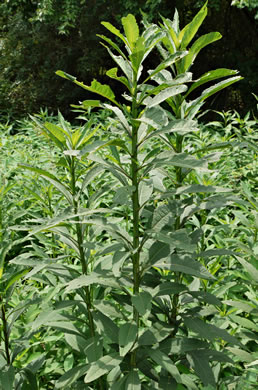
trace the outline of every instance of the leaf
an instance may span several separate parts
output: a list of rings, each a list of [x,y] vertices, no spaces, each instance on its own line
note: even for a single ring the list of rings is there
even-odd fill
[[[195,354],[195,353],[196,352],[192,351],[187,354],[187,359],[192,367],[196,373],[200,378],[204,385],[209,385],[216,386],[216,383],[214,375],[209,363],[209,362],[205,356],[204,357],[199,354]]]
[[[6,366],[3,368],[1,368],[0,375],[0,389],[3,390],[13,390],[13,388],[15,377],[15,371],[14,367],[10,366]]]
[[[236,258],[241,264],[249,274],[251,278],[252,281],[258,283],[258,271],[253,265],[249,263],[245,260],[238,256],[235,256]]]
[[[167,259],[171,252],[170,246],[166,243],[155,241],[151,246],[149,249],[149,253],[148,264],[150,265],[154,265],[162,259]]]
[[[152,295],[149,293],[145,291],[143,291],[138,294],[131,297],[132,303],[140,315],[144,316],[149,314],[151,309],[151,305]]]
[[[75,367],[68,371],[58,379],[55,383],[55,389],[60,389],[62,390],[73,384],[78,379],[82,376],[86,374],[89,368],[89,365],[82,364]]]
[[[109,318],[102,313],[100,312],[93,312],[93,317],[100,331],[100,334],[102,334],[106,336],[113,342],[117,344],[118,344],[118,339],[119,329],[115,323]]]
[[[254,356],[250,353],[244,350],[237,348],[227,347],[226,349],[230,351],[236,358],[238,361],[250,363],[254,361]]]
[[[174,365],[171,359],[165,354],[159,350],[152,350],[148,353],[152,360],[153,360],[164,369],[168,372],[169,372],[172,377],[178,382],[176,383],[182,383],[181,377],[176,365]]]
[[[145,51],[146,49],[144,43],[144,39],[143,37],[139,37],[136,43],[132,53],[129,57],[132,63],[132,66],[137,75],[137,80],[139,79],[141,72],[140,66],[144,58]]]
[[[186,72],[190,67],[193,63],[196,57],[201,50],[206,46],[222,38],[221,34],[217,32],[212,32],[207,34],[206,34],[197,39],[192,46],[189,51],[189,54],[185,57],[182,60],[180,64],[180,73]]]
[[[201,278],[209,280],[211,279],[215,279],[208,271],[205,267],[198,262],[194,260],[190,257],[186,255],[187,256],[170,255],[172,256],[160,260],[154,264],[152,265],[158,268],[170,270],[174,272],[180,272]]]
[[[184,168],[197,169],[208,172],[208,162],[204,159],[197,159],[187,153],[180,153],[174,154],[170,152],[162,152],[159,156],[152,161],[153,166],[157,167],[164,166],[178,166]]]
[[[119,332],[119,350],[120,356],[125,356],[132,348],[136,340],[138,333],[138,329],[135,323],[125,323],[120,327]]]
[[[227,332],[226,330],[219,328],[211,324],[208,324],[198,318],[188,317],[184,317],[184,322],[187,327],[196,333],[202,338],[205,338],[209,340],[213,340],[220,339],[220,338],[230,343],[235,344],[240,344],[238,340]]]
[[[175,120],[171,121],[164,127],[158,130],[152,132],[145,137],[144,141],[150,138],[161,135],[161,134],[172,133],[177,133],[180,135],[184,135],[191,132],[198,131],[198,125],[196,121],[194,120],[178,119],[180,120]]]
[[[203,351],[208,349],[209,348],[209,344],[205,341],[199,339],[193,338],[187,337],[189,338],[179,337],[173,339],[169,338],[161,342],[159,347],[161,351],[168,355],[174,354],[179,355],[185,354],[187,352],[199,349],[203,352]]]
[[[101,22],[101,24],[111,32],[122,40],[125,44],[126,46],[127,44],[127,43],[124,36],[121,33],[118,29],[114,27],[111,23],[107,22]]]
[[[174,53],[167,58],[162,62],[153,70],[152,69],[149,73],[149,75],[144,82],[145,84],[149,79],[154,78],[154,80],[155,80],[154,76],[166,68],[170,66],[176,62],[177,61],[184,57],[188,54],[188,51],[179,51],[175,53]]]
[[[129,124],[125,116],[122,111],[118,108],[107,104],[104,104],[104,108],[105,107],[110,110],[113,111],[118,118],[120,122],[123,126],[127,133],[131,136],[131,129]]]
[[[73,198],[70,192],[55,176],[48,172],[39,168],[36,168],[31,166],[27,164],[19,164],[18,166],[22,168],[27,169],[38,174],[42,176],[52,184],[65,196],[69,203],[69,204],[73,204]]]
[[[238,71],[224,68],[218,68],[220,69],[212,70],[204,74],[197,80],[196,80],[185,95],[185,98],[194,90],[200,86],[208,82],[212,81],[216,79],[234,75],[238,73]]]
[[[109,69],[106,73],[107,76],[120,82],[123,84],[130,90],[130,85],[128,81],[124,76],[120,76],[120,78],[117,74],[118,68],[114,67],[116,68]]]
[[[90,364],[89,367],[87,374],[84,379],[84,383],[89,383],[94,381],[104,375],[110,371],[122,362],[123,358],[124,357],[120,357],[118,353],[112,353],[114,354],[107,355],[101,358],[97,361]]]
[[[188,291],[189,294],[200,301],[202,301],[206,303],[218,306],[221,306],[222,304],[222,302],[214,295],[210,293],[203,291]]]
[[[71,290],[75,290],[79,288],[89,286],[93,284],[98,284],[104,286],[118,288],[120,289],[120,284],[118,283],[117,282],[115,278],[111,276],[107,276],[106,279],[104,276],[94,272],[93,272],[88,275],[82,275],[79,277],[74,279],[70,282],[68,283],[66,288],[66,292],[70,292]]]
[[[203,21],[207,15],[207,1],[204,5],[190,23],[185,26],[182,31],[180,31],[178,38],[181,43],[180,46],[181,48],[185,49],[194,37],[199,29]]]
[[[122,23],[125,33],[127,39],[130,47],[133,52],[134,47],[136,42],[139,37],[139,28],[135,18],[132,14],[128,14],[127,16],[122,18]]]
[[[209,97],[221,90],[242,79],[242,77],[240,76],[235,76],[222,81],[206,89],[202,92],[201,96],[196,99],[195,100],[188,103],[187,106],[186,114],[190,117],[193,110],[202,102]]]
[[[180,85],[178,86],[170,87],[163,90],[151,100],[150,101],[148,104],[148,108],[154,107],[155,106],[172,97],[182,93],[186,91],[188,89],[186,85]]]
[[[139,187],[139,202],[140,208],[144,206],[146,202],[148,202],[150,199],[153,192],[153,186],[151,183],[147,183],[143,181],[141,181]]]
[[[85,354],[87,358],[89,363],[95,362],[103,356],[103,340],[101,336],[97,335],[94,336],[87,340],[84,346],[84,354]]]
[[[182,284],[173,282],[165,282],[160,284],[153,290],[155,291],[154,295],[155,297],[160,296],[175,294],[177,294],[183,291],[188,291],[188,288]]]
[[[129,372],[128,376],[125,378],[127,378],[125,384],[125,390],[141,390],[141,383],[139,378],[138,371],[137,369],[133,369],[133,370]]]

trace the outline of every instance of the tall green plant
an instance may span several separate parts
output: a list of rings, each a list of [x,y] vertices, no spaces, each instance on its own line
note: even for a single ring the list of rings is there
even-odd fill
[[[113,143],[105,158],[96,153],[90,153],[88,158],[104,167],[114,175],[120,185],[113,201],[117,215],[121,215],[123,219],[118,222],[113,218],[87,218],[80,222],[98,227],[109,232],[114,242],[95,254],[101,257],[91,274],[76,279],[68,284],[67,291],[71,292],[82,286],[99,285],[104,287],[107,297],[102,304],[93,301],[93,317],[97,332],[104,340],[104,350],[100,350],[98,340],[93,341],[94,348],[99,352],[97,358],[85,365],[66,373],[57,383],[56,387],[61,388],[87,372],[83,382],[94,385],[99,377],[103,377],[105,388],[118,389],[144,388],[181,389],[186,388],[197,389],[197,376],[206,385],[216,386],[216,378],[208,360],[231,361],[222,351],[224,343],[239,343],[231,334],[207,322],[210,304],[214,309],[221,304],[218,298],[200,289],[199,280],[206,282],[215,278],[205,269],[205,262],[198,261],[198,245],[201,235],[201,229],[192,230],[187,222],[195,212],[218,207],[218,193],[225,190],[214,186],[196,185],[182,186],[184,180],[193,169],[209,172],[208,164],[216,161],[217,155],[200,155],[201,151],[183,148],[187,139],[186,135],[198,130],[198,123],[194,118],[205,100],[214,93],[240,79],[238,75],[205,90],[200,97],[191,102],[186,102],[187,95],[205,82],[237,73],[226,69],[210,72],[194,82],[189,69],[200,49],[219,37],[217,33],[196,41],[189,51],[185,50],[197,31],[207,12],[206,4],[191,23],[180,32],[176,13],[173,23],[164,19],[163,29],[151,24],[140,34],[135,18],[130,14],[122,19],[124,34],[106,21],[102,24],[125,45],[126,53],[113,41],[105,36],[101,36],[108,51],[120,70],[116,67],[109,70],[106,74],[126,87],[127,104],[120,103],[110,87],[94,80],[89,87],[61,70],[57,74],[108,100],[109,105],[99,100],[87,100],[81,104],[80,108],[97,107],[110,109],[119,123],[110,136]],[[157,45],[162,52],[164,59],[154,70],[147,70],[142,63]],[[155,142],[160,137],[169,148],[161,150]],[[173,115],[160,106],[166,102],[172,107]],[[175,181],[174,186],[165,187],[168,177]],[[221,351],[212,349],[213,342],[219,339],[218,347]],[[199,192],[203,194],[198,201],[194,194]],[[208,310],[201,310],[204,302]],[[187,90],[189,81],[192,86]]]

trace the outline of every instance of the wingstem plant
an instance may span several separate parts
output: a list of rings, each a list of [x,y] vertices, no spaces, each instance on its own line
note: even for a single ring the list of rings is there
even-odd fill
[[[70,385],[83,375],[87,386],[113,389],[197,389],[198,376],[204,385],[216,386],[216,377],[207,359],[232,362],[223,352],[224,342],[237,344],[235,337],[205,320],[208,314],[200,306],[204,303],[216,307],[221,304],[217,297],[200,290],[198,280],[210,280],[215,279],[198,260],[197,246],[200,238],[200,229],[191,230],[192,225],[187,223],[195,213],[203,209],[216,208],[217,192],[225,191],[214,186],[196,185],[181,186],[192,169],[210,172],[207,165],[217,160],[215,155],[204,156],[199,154],[208,150],[196,150],[189,152],[183,149],[188,136],[198,129],[198,123],[194,118],[208,97],[240,79],[239,75],[231,77],[203,91],[199,98],[187,103],[186,97],[199,86],[216,79],[233,75],[235,71],[220,69],[205,74],[198,81],[193,81],[189,69],[199,51],[208,44],[221,37],[218,33],[199,38],[190,49],[186,50],[205,17],[208,10],[206,4],[189,25],[180,31],[177,12],[173,21],[163,19],[164,26],[148,25],[141,35],[136,21],[133,15],[122,18],[124,35],[107,21],[102,23],[108,30],[121,40],[125,47],[126,53],[113,41],[105,36],[101,37],[109,53],[124,75],[118,76],[118,67],[108,70],[107,75],[126,86],[127,104],[120,103],[109,86],[100,84],[96,79],[88,86],[62,71],[57,71],[58,75],[108,100],[109,105],[98,100],[85,100],[78,108],[86,110],[90,107],[103,108],[112,111],[120,125],[114,129],[119,136],[111,134],[109,142],[97,141],[83,148],[81,144],[89,138],[79,131],[71,135],[64,122],[61,128],[46,123],[43,132],[54,141],[64,154],[66,168],[69,175],[69,185],[64,184],[52,174],[36,168],[26,167],[43,176],[61,192],[70,205],[72,214],[65,219],[61,216],[58,220],[50,221],[47,229],[55,231],[62,237],[74,243],[72,238],[58,229],[66,220],[76,224],[76,245],[83,275],[68,282],[67,293],[84,288],[88,316],[87,321],[91,337],[84,351],[88,362],[67,372],[56,382],[56,389]],[[121,224],[111,215],[107,219],[100,217],[101,213],[110,214],[110,209],[81,211],[78,202],[76,179],[76,166],[84,154],[90,160],[112,173],[120,185],[113,200],[115,212],[124,217]],[[83,242],[86,233],[85,226],[95,226],[104,231],[108,231],[112,242],[95,254],[99,258],[92,271],[88,268]],[[156,46],[161,52],[164,60],[154,69],[144,73],[144,61]],[[95,285],[101,286],[108,296],[102,302],[93,299],[89,289]],[[161,138],[167,149],[161,152],[156,149],[152,150],[156,138]],[[190,194],[207,193],[207,197],[196,202]],[[174,187],[165,188],[164,183],[169,176],[174,180]],[[95,152],[101,147],[110,147],[104,156]],[[166,103],[171,107],[173,114],[160,105]],[[225,340],[215,345],[219,350],[209,348],[219,339]],[[123,230],[124,220],[129,221],[128,230]],[[124,213],[123,205],[129,205],[128,212]],[[193,378],[183,372],[196,374]],[[40,226],[35,231],[47,230]],[[186,83],[191,83],[189,90]]]

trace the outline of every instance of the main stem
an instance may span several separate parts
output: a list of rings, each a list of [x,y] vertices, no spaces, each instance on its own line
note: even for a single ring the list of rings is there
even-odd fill
[[[139,169],[138,160],[138,128],[139,126],[134,123],[132,125],[132,143],[131,166],[131,173],[132,185],[134,189],[132,193],[133,222],[133,252],[132,256],[133,270],[133,293],[135,294],[139,293],[140,279],[140,255],[139,242],[140,238],[139,219],[140,206],[139,203],[139,188],[138,167]],[[132,118],[135,119],[138,117],[137,102],[136,103],[137,93],[137,82],[135,82],[134,89],[134,93],[132,103]],[[139,329],[139,315],[138,311],[134,308],[133,316],[136,324]],[[136,367],[136,351],[133,351],[131,357],[131,365],[133,368]]]
[[[5,350],[6,361],[8,365],[11,365],[10,350],[9,340],[8,329],[8,325],[6,317],[5,309],[5,305],[0,296],[0,302],[2,303],[1,308],[1,314],[3,326],[3,336],[4,340]]]
[[[75,219],[77,221],[76,226],[77,243],[78,245],[79,255],[82,268],[82,273],[86,275],[88,271],[87,267],[87,263],[83,246],[83,233],[80,218],[78,215]],[[76,179],[75,160],[72,155],[70,168],[71,180],[71,187],[73,198],[73,210],[76,215],[78,213],[79,207],[78,201],[76,198]],[[90,332],[92,337],[95,335],[95,331],[93,319],[91,311],[92,308],[90,291],[88,286],[84,286],[85,298],[85,302],[87,307]]]

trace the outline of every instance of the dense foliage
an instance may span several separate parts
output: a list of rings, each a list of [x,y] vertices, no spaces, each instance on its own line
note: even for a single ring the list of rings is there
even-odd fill
[[[136,390],[141,389],[186,390],[253,390],[257,383],[257,296],[258,271],[256,267],[258,220],[256,195],[257,159],[257,113],[248,113],[243,117],[235,111],[214,112],[215,120],[201,124],[204,103],[219,92],[241,80],[237,71],[224,68],[213,69],[196,78],[192,72],[192,66],[200,51],[221,38],[221,33],[197,34],[208,12],[206,2],[185,27],[181,29],[177,10],[172,19],[163,16],[159,25],[145,21],[140,27],[131,13],[122,18],[123,33],[109,22],[101,22],[109,34],[99,36],[116,66],[106,72],[111,81],[123,84],[123,96],[114,93],[110,85],[102,84],[95,79],[88,85],[62,70],[57,71],[58,75],[91,94],[91,98],[73,106],[79,116],[77,126],[71,124],[59,113],[58,117],[50,116],[45,109],[28,120],[1,123],[0,250],[0,390],[87,389]],[[156,49],[160,56],[155,65],[149,59]]]
[[[61,1],[53,0],[36,1],[32,0],[2,0],[0,7],[0,111],[8,112],[14,116],[35,112],[38,108],[44,106],[56,111],[58,107],[69,115],[69,102],[83,99],[80,90],[64,84],[55,76],[55,70],[58,68],[74,75],[88,83],[93,76],[103,79],[105,71],[112,65],[104,49],[98,43],[97,33],[101,35],[104,31],[99,22],[103,20],[108,20],[117,27],[121,26],[120,18],[130,12],[139,17],[143,11],[149,21],[158,21],[159,14],[172,19],[175,6],[178,9],[182,26],[187,24],[195,14],[196,10],[204,4],[204,0],[158,0],[140,1],[72,0]],[[202,53],[193,68],[197,76],[209,70],[219,67],[222,59],[224,66],[239,69],[244,78],[242,83],[218,95],[212,103],[214,108],[225,110],[233,108],[246,113],[255,103],[250,93],[257,90],[257,74],[256,70],[257,58],[257,22],[255,18],[255,8],[250,8],[252,3],[248,1],[249,7],[239,8],[231,6],[229,0],[209,0],[210,9],[206,24],[202,29],[202,33],[215,30],[223,34],[223,40]],[[243,2],[234,2],[235,5],[243,5]],[[115,90],[120,93],[118,87],[114,85]]]

